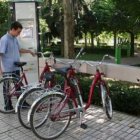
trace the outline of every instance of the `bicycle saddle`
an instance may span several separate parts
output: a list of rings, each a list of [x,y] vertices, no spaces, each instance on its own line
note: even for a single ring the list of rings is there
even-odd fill
[[[14,62],[14,65],[18,67],[21,67],[27,64],[27,62]]]
[[[57,68],[55,69],[58,73],[62,74],[66,74],[67,72],[70,68],[71,67],[64,67],[62,68]]]
[[[45,76],[46,81],[50,81],[54,79],[54,73],[48,72],[50,73],[46,73]]]

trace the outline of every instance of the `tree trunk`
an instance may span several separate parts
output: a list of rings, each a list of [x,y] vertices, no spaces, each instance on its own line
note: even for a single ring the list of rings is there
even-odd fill
[[[91,47],[94,48],[94,34],[95,33],[91,32]]]
[[[61,56],[64,57],[64,32],[61,31]]]
[[[113,32],[114,36],[114,50],[116,48],[117,42],[117,35],[116,31]]]
[[[87,32],[85,32],[85,48],[87,48]]]
[[[134,56],[134,33],[132,32],[130,32],[131,43],[130,54],[132,56]]]
[[[67,58],[73,58],[74,54],[74,22],[73,9],[73,5],[72,0],[63,0],[64,12],[64,57]]]

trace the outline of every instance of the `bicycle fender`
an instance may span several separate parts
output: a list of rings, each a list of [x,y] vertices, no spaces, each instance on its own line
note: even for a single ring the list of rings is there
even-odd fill
[[[17,113],[18,112],[18,108],[20,104],[20,103],[24,97],[24,95],[25,97],[27,93],[33,91],[31,90],[43,89],[41,87],[37,87],[33,86],[35,87],[30,87],[28,88],[24,91],[23,92],[18,99],[18,100],[15,107],[15,112]]]
[[[28,111],[27,120],[29,123],[30,121],[30,117],[32,114],[31,115],[32,110],[37,103],[43,98],[50,95],[55,94],[64,95],[65,97],[65,94],[61,92],[53,91],[55,90],[49,90],[51,91],[46,90],[46,92],[34,101],[32,105],[31,106],[30,110]]]

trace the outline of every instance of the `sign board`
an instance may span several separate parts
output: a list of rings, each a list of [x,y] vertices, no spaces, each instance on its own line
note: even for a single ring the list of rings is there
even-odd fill
[[[38,46],[38,25],[37,20],[36,6],[36,2],[15,2],[15,20],[20,22],[22,24],[23,28],[21,33],[19,37],[18,38],[19,42],[21,47],[27,49],[31,49],[33,51],[37,51]],[[38,61],[37,57],[34,57],[30,54],[22,54],[20,59],[27,62],[27,68],[25,68],[29,71],[33,71],[30,73],[36,73],[36,82],[38,79]]]

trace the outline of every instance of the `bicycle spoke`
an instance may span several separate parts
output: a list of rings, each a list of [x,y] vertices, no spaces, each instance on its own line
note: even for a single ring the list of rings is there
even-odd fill
[[[62,103],[63,96],[61,97],[60,95],[54,94],[56,95],[52,95],[44,97],[45,98],[39,101],[41,102],[36,103],[32,110],[31,115],[30,123],[34,133],[40,138],[54,138],[58,137],[61,133],[63,133],[65,129],[66,129],[69,124],[71,117],[69,113],[69,115],[61,116],[61,111],[65,112],[65,109],[69,110],[69,104],[65,104],[64,108],[61,103]],[[41,111],[42,106],[45,107]]]

